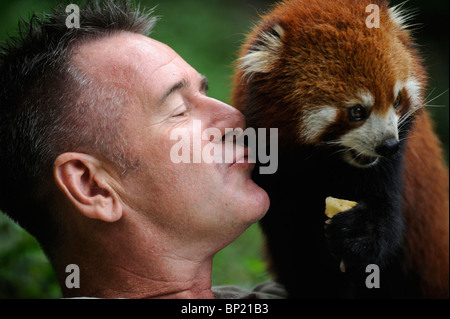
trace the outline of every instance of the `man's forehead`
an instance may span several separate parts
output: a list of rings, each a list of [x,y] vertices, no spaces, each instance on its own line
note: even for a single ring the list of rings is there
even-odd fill
[[[83,44],[78,48],[73,57],[74,62],[90,75],[103,81],[114,82],[119,82],[125,84],[131,82],[137,73],[146,72],[145,68],[154,66],[163,65],[169,62],[178,56],[170,47],[160,42],[142,35],[128,32],[124,32],[119,34],[108,37],[97,39]]]

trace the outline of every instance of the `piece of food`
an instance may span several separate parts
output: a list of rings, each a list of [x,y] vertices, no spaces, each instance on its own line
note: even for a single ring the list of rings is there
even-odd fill
[[[332,197],[327,197],[326,200],[326,206],[325,213],[329,218],[333,218],[333,216],[339,213],[350,209],[356,205],[357,205],[357,202],[347,200],[339,199]]]

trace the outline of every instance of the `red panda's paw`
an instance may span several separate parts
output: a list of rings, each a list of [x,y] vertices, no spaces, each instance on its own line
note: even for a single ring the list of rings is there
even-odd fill
[[[340,263],[339,267],[343,272],[353,268],[365,267],[370,264],[374,264],[382,266],[388,263],[390,258],[394,256],[402,240],[402,220],[394,214],[390,215],[379,214],[370,210],[365,203],[360,203],[352,208],[336,215],[325,223],[325,236],[330,252]]]

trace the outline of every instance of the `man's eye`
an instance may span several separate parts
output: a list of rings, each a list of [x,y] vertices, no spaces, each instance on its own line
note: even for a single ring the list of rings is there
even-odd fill
[[[185,116],[187,110],[183,109],[185,110],[181,110],[176,112],[175,113],[172,117],[181,117]]]

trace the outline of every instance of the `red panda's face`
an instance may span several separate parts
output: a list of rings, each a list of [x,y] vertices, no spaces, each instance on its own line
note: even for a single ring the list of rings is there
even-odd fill
[[[336,102],[333,106],[321,106],[310,108],[302,124],[303,130],[303,141],[323,146],[338,147],[344,160],[355,166],[364,167],[375,165],[381,157],[389,157],[395,155],[399,149],[400,142],[399,131],[412,110],[416,109],[415,105],[411,108],[412,100],[417,100],[418,83],[411,79],[408,83],[399,81],[392,87],[391,99],[385,102],[383,112],[379,111],[380,105],[376,104],[377,96],[369,90],[362,89],[354,95],[354,98]],[[317,122],[313,119],[319,114],[323,115]]]
[[[250,36],[240,61],[240,90],[246,91],[248,105],[235,105],[251,116],[250,121],[259,126],[276,126],[280,123],[289,128],[299,143],[338,148],[344,160],[353,166],[364,167],[375,165],[380,157],[391,157],[399,148],[399,133],[405,120],[421,106],[422,76],[420,65],[410,46],[409,34],[402,25],[403,21],[397,9],[389,9],[380,2],[380,28],[367,28],[365,6],[364,1],[292,0],[276,8]]]

